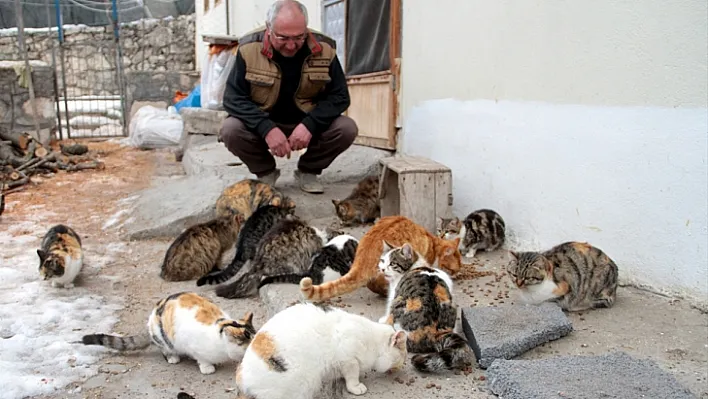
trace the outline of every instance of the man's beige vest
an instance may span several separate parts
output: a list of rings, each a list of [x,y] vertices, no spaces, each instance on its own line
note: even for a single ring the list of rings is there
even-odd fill
[[[245,79],[250,83],[252,100],[264,111],[269,111],[277,101],[279,94],[282,74],[279,67],[272,59],[274,49],[272,48],[268,37],[265,33],[265,27],[261,27],[239,38],[239,49],[246,65]],[[332,79],[329,75],[329,67],[336,54],[336,45],[334,40],[318,32],[311,30],[307,40],[307,44],[311,51],[304,61],[300,82],[294,98],[295,104],[304,112],[310,112],[316,105],[313,101],[324,89],[326,85]]]

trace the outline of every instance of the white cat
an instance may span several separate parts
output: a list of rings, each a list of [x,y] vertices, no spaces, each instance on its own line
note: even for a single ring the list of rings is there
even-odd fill
[[[247,349],[236,373],[236,384],[242,396],[261,399],[310,399],[335,381],[344,378],[347,391],[355,395],[363,395],[368,388],[359,380],[360,373],[374,370],[379,373],[400,369],[405,363],[407,354],[406,343],[406,333],[402,331],[396,332],[392,326],[378,323],[363,317],[326,305],[306,303],[300,303],[285,309],[268,320],[260,329]]]
[[[102,334],[92,334],[83,336],[81,343],[85,345],[99,345],[122,351],[136,350],[147,348],[151,342],[157,345],[169,364],[180,363],[180,356],[187,356],[196,360],[202,374],[211,374],[215,372],[215,365],[224,363],[230,360],[240,360],[247,346],[256,334],[252,321],[253,314],[248,311],[242,320],[233,320],[215,304],[207,299],[195,293],[188,292],[174,294],[159,301],[149,316],[146,333],[135,336],[124,337]]]

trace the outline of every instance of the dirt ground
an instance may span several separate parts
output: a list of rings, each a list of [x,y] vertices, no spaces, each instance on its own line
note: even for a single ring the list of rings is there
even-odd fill
[[[224,300],[215,296],[210,289],[197,289],[194,282],[166,283],[158,277],[159,266],[170,241],[153,240],[121,242],[118,230],[102,228],[120,208],[119,201],[144,188],[180,173],[180,168],[169,151],[141,151],[106,142],[92,142],[88,146],[99,153],[106,166],[105,170],[58,174],[9,197],[6,212],[2,217],[2,224],[18,222],[45,209],[51,212],[44,221],[50,223],[70,223],[83,233],[87,262],[119,247],[122,253],[98,272],[83,272],[76,283],[96,292],[120,295],[125,302],[115,332],[129,334],[143,331],[149,312],[158,300],[171,293],[186,290],[205,292],[233,316],[253,311],[256,328],[266,321],[266,312],[258,299]],[[571,335],[528,352],[521,357],[529,359],[564,354],[590,355],[622,350],[639,357],[652,359],[675,376],[699,398],[708,399],[708,315],[699,312],[683,301],[659,296],[632,288],[621,288],[616,306],[611,310],[569,314],[575,329]],[[180,390],[198,394],[198,398],[232,398],[234,364],[219,365],[215,374],[201,375],[195,362],[187,359],[176,365],[167,364],[158,350],[151,349],[128,355],[119,355],[107,350],[97,375],[84,382],[74,383],[62,392],[35,397],[45,399],[72,398],[174,398]],[[408,369],[398,382],[384,381],[371,387],[368,397],[389,398],[409,397],[470,398],[490,398],[482,369],[468,376],[423,378]],[[503,271],[506,254],[498,252],[489,254],[482,253],[475,260],[479,270],[491,272],[490,276],[458,282],[454,293],[459,306],[498,305],[515,300]],[[360,294],[352,297],[353,311],[365,310],[373,315],[383,311],[384,299],[374,299],[363,289]]]

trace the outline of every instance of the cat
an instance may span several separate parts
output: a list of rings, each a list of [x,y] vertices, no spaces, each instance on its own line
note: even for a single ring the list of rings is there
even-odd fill
[[[433,268],[407,243],[399,247],[394,247],[384,241],[384,253],[379,260],[379,268],[390,283],[386,312],[379,322],[393,325],[397,330],[401,329],[407,332],[407,350],[411,353],[419,353],[411,359],[414,368],[422,372],[438,372],[446,370],[462,370],[472,367],[476,358],[464,337],[453,331],[458,313],[452,298],[453,282],[449,275],[440,269]]]
[[[343,226],[351,226],[370,223],[375,221],[380,215],[380,206],[378,197],[379,183],[379,176],[368,176],[360,181],[348,196],[344,200],[332,199],[336,214]]]
[[[62,224],[57,224],[50,228],[43,238],[40,247],[37,251],[40,260],[39,271],[40,277],[44,280],[51,280],[52,287],[59,287],[70,288],[74,287],[74,280],[78,275],[83,265],[84,256],[81,239],[77,233],[71,228]]]
[[[267,276],[262,279],[259,284],[258,289],[268,284],[279,283],[283,283],[298,284],[303,277],[310,277],[314,284],[320,284],[325,281],[331,281],[346,274],[349,270],[354,258],[358,244],[358,240],[353,236],[336,232],[336,236],[330,240],[313,256],[311,265],[308,271],[303,273],[291,273]]]
[[[167,281],[184,281],[198,278],[212,271],[219,271],[222,255],[234,245],[244,222],[244,217],[240,214],[231,214],[224,217],[219,217],[210,221],[189,227],[176,238],[166,252],[161,268],[160,277]]]
[[[237,274],[245,263],[250,260],[255,256],[258,245],[262,237],[281,219],[294,217],[294,208],[290,207],[283,207],[271,205],[267,205],[259,208],[244,222],[238,237],[236,247],[236,252],[233,259],[225,269],[218,271],[213,271],[201,277],[197,280],[197,286],[219,284],[228,280]]]
[[[244,179],[226,188],[216,201],[216,212],[217,216],[225,216],[230,214],[239,213],[243,215],[246,220],[259,208],[266,205],[271,205],[289,208],[295,208],[295,204],[293,200],[287,197],[270,185],[254,179]]]
[[[263,237],[260,241],[254,257],[241,271],[240,276],[235,280],[216,288],[216,296],[230,299],[248,297],[256,294],[261,277],[287,273],[303,273],[308,271],[312,262],[312,258],[331,237],[327,232],[311,226],[306,222],[293,215],[291,218],[279,220]]]
[[[383,296],[387,295],[388,285],[383,276],[378,269],[378,261],[383,252],[383,239],[393,245],[402,245],[407,242],[431,264],[444,270],[454,276],[461,268],[461,257],[458,247],[460,239],[450,240],[445,240],[431,234],[423,227],[403,216],[387,216],[382,218],[360,239],[354,260],[348,273],[337,280],[313,286],[312,278],[306,277],[300,281],[300,288],[303,295],[306,299],[320,301],[351,292],[362,286],[367,285],[369,289]]]
[[[618,283],[618,268],[614,261],[601,250],[587,243],[570,241],[563,243],[543,252],[520,252],[510,251],[512,259],[507,268],[507,272],[514,283],[520,290],[521,300],[526,303],[538,304],[547,301],[554,301],[564,310],[574,312],[594,308],[612,308],[616,299],[616,291]]]
[[[347,391],[355,395],[366,394],[367,388],[360,380],[360,374],[372,370],[379,374],[397,370],[404,366],[407,356],[405,332],[395,330],[392,326],[375,322],[363,316],[352,314],[341,309],[322,304],[298,303],[281,311],[268,320],[260,329],[246,351],[237,369],[235,380],[240,397],[252,399],[312,399],[324,389],[324,395],[332,395],[325,388],[332,382],[344,378]]]
[[[437,236],[447,239],[461,238],[460,247],[460,251],[466,255],[464,257],[473,258],[477,250],[483,250],[490,252],[501,248],[505,241],[505,223],[501,216],[495,211],[487,209],[481,209],[470,213],[463,221],[456,217],[452,218],[437,218]]]
[[[157,302],[148,319],[147,332],[134,336],[122,337],[104,334],[91,334],[83,336],[81,342],[85,345],[99,345],[122,351],[146,349],[152,341],[160,350],[169,364],[180,363],[180,356],[186,356],[196,360],[202,374],[211,374],[215,372],[215,366],[233,360],[240,360],[246,348],[257,333],[252,323],[253,313],[248,311],[241,320],[233,319],[213,302],[193,292],[180,292],[169,296]]]

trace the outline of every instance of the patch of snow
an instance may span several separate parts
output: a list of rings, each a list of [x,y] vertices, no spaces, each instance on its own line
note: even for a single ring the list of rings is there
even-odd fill
[[[0,364],[0,398],[19,398],[50,393],[62,389],[73,382],[82,381],[98,374],[97,362],[106,352],[103,348],[79,345],[73,342],[81,339],[82,335],[97,331],[111,331],[117,320],[117,311],[122,308],[119,298],[109,298],[91,293],[79,284],[73,289],[53,288],[48,282],[40,280],[38,271],[39,261],[36,251],[47,228],[41,223],[26,221],[13,224],[0,234],[0,245],[2,252],[0,259]],[[93,260],[90,251],[84,259],[95,265],[107,261],[105,256]]]

